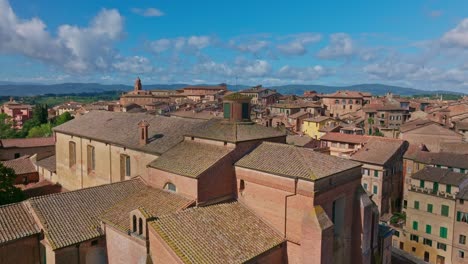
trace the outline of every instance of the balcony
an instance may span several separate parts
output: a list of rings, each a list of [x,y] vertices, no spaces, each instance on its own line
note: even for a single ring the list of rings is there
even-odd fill
[[[439,190],[437,191],[434,190],[429,188],[421,187],[414,185],[410,185],[410,186],[408,189],[408,190],[416,192],[425,194],[430,195],[436,196],[449,199],[456,199],[456,197],[457,193],[449,193],[442,191]]]

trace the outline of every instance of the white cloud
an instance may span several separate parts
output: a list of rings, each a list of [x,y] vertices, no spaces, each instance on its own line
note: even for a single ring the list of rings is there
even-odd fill
[[[164,16],[164,13],[160,10],[156,8],[148,8],[144,9],[138,8],[132,8],[131,11],[136,14],[147,17],[159,17]]]
[[[269,42],[268,42],[264,40],[253,40],[241,41],[237,42],[236,40],[230,40],[228,44],[228,46],[232,48],[242,52],[253,53],[257,53],[268,48]]]
[[[122,60],[115,62],[114,62],[112,66],[116,69],[121,72],[137,74],[140,74],[149,73],[153,71],[153,67],[149,59],[139,56],[135,56],[131,57],[128,57],[122,58]]]
[[[345,33],[337,33],[331,35],[329,44],[321,50],[317,54],[319,58],[326,59],[334,59],[339,58],[348,57],[354,54],[355,50],[353,41],[349,35]]]
[[[302,33],[304,34],[300,34],[293,36],[293,40],[285,44],[281,44],[277,46],[277,49],[282,53],[288,55],[303,55],[308,52],[307,51],[307,45],[320,41],[322,37],[321,36],[320,34],[310,33]]]
[[[152,52],[157,54],[172,50],[175,51],[182,51],[188,53],[195,53],[210,46],[214,41],[213,37],[207,36],[192,36],[188,37],[180,37],[171,39],[165,38],[147,42],[148,49]]]
[[[463,48],[468,48],[468,18],[465,18],[453,29],[449,31],[444,34],[441,40],[443,44],[445,44],[451,46]]]
[[[244,73],[246,77],[261,77],[266,75],[270,72],[271,68],[270,64],[267,61],[263,60],[255,60],[243,68],[243,73]]]
[[[276,75],[277,78],[294,80],[303,81],[307,81],[319,79],[320,77],[327,76],[333,73],[333,71],[325,68],[321,65],[317,65],[312,67],[293,67],[286,65],[279,69]]]

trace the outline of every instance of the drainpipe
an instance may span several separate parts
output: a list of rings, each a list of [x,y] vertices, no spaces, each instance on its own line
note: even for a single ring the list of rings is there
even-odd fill
[[[287,218],[288,198],[296,195],[297,193],[297,189],[298,177],[295,177],[294,180],[294,193],[289,195],[286,195],[285,198],[285,207],[284,224],[284,239],[286,239],[287,235]]]

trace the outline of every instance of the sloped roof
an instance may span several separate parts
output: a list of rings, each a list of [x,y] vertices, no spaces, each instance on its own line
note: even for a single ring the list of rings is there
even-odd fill
[[[8,205],[0,206],[0,244],[6,243],[15,240],[30,236],[36,234],[40,234],[40,229],[36,224],[33,217],[29,212],[25,204],[22,202],[20,203],[10,204]]]
[[[152,222],[151,226],[182,261],[184,263],[244,263],[281,244],[284,242],[283,237],[254,214],[238,202],[233,202],[203,207],[193,208],[160,218]]]
[[[370,96],[370,94],[356,91],[351,91],[345,90],[343,91],[336,91],[335,93],[329,94],[321,94],[320,97],[325,98],[361,98],[365,96]]]
[[[347,134],[335,132],[329,132],[321,137],[320,139],[324,141],[329,141],[340,142],[356,144],[363,144],[369,141],[370,137],[362,135]]]
[[[212,119],[202,124],[193,130],[188,132],[187,135],[196,137],[234,143],[238,142],[262,139],[286,136],[286,133],[275,128],[267,127],[251,122],[229,122],[224,120]]]
[[[23,148],[38,147],[51,146],[55,145],[55,138],[53,137],[45,137],[41,138],[29,138],[7,139],[0,139],[0,147],[7,148]]]
[[[130,196],[113,206],[100,217],[103,221],[126,233],[131,230],[129,229],[130,217],[130,212],[136,209],[139,209],[144,212],[146,218],[158,217],[175,212],[186,207],[191,201],[179,195],[163,190],[148,187],[144,187],[142,190]]]
[[[221,146],[191,141],[184,141],[162,155],[156,160],[149,164],[150,167],[166,171],[185,176],[196,178],[202,173],[208,169],[225,156],[230,153],[233,149],[226,146]]]
[[[17,175],[32,173],[36,172],[36,168],[31,160],[27,157],[23,157],[21,158],[5,161],[1,161],[0,163],[1,163],[6,167],[13,169]]]
[[[328,120],[333,120],[333,118],[325,116],[318,116],[316,117],[304,119],[304,121],[317,123],[322,122]]]
[[[73,191],[42,196],[32,198],[28,201],[37,215],[42,226],[46,237],[50,243],[53,250],[65,247],[102,236],[103,234],[100,229],[99,216],[111,207],[129,197],[133,194],[147,187],[139,178],[136,179]]]
[[[384,165],[393,157],[399,152],[402,157],[408,145],[407,141],[380,137],[369,137],[369,140],[365,143],[363,147],[355,153],[351,155],[351,159],[357,161],[364,163],[369,163],[373,164]]]
[[[405,154],[403,158],[412,160],[426,164],[439,165],[448,167],[457,168],[468,169],[468,154],[462,154],[447,152],[433,152],[421,151],[417,149],[417,146],[411,146]]]
[[[251,169],[287,177],[298,177],[307,180],[312,181],[326,177],[350,169],[361,166],[361,164],[353,161],[315,152],[311,149],[276,143],[264,142],[262,144],[238,161],[235,166]]]
[[[154,154],[159,155],[170,149],[183,140],[183,135],[196,128],[205,121],[190,119],[183,119],[158,116],[142,113],[128,113],[101,111],[92,111],[78,118],[70,121],[55,128],[54,131],[62,133],[80,136],[103,142],[107,142],[132,149]],[[139,144],[138,124],[141,120],[145,120],[150,124],[148,129],[149,143],[143,146]]]
[[[435,124],[439,125],[439,124],[433,121],[426,119],[415,119],[414,121],[410,121],[405,123],[400,126],[400,130],[402,133],[410,131],[417,129],[421,127],[424,127],[428,125]]]
[[[414,179],[424,180],[434,182],[451,185],[458,186],[464,181],[468,179],[468,174],[454,172],[448,169],[444,169],[435,167],[426,166],[426,167],[410,176]]]
[[[41,167],[45,168],[50,171],[55,172],[56,170],[56,156],[54,155],[37,161],[37,165]]]

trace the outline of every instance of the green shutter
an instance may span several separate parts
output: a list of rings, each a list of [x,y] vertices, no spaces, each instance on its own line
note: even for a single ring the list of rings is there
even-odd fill
[[[414,201],[414,207],[415,209],[419,209],[419,201]]]
[[[377,177],[378,177],[378,171],[376,170],[374,170],[374,176]]]
[[[231,118],[231,108],[229,103],[224,103],[223,107],[224,117],[224,118],[229,119]]]
[[[426,232],[427,234],[431,234],[431,228],[432,230],[431,225],[426,225]]]
[[[420,187],[423,188],[424,188],[425,184],[424,180],[420,180]]]
[[[438,191],[439,184],[436,182],[434,182],[433,187],[433,191],[434,193]]]
[[[458,211],[457,212],[457,221],[460,222],[462,218],[462,212]]]
[[[441,215],[444,216],[448,216],[449,214],[449,206],[443,205],[441,207]]]
[[[433,212],[433,205],[432,204],[428,204],[427,207],[427,211],[431,213]]]
[[[440,227],[440,237],[443,238],[447,238],[447,228],[443,227]]]
[[[413,230],[418,230],[418,222],[417,221],[413,221],[413,225],[412,226]]]
[[[451,193],[451,185],[447,184],[446,187],[446,191],[447,193]]]
[[[242,119],[250,119],[249,116],[250,115],[249,110],[249,103],[242,103]]]

